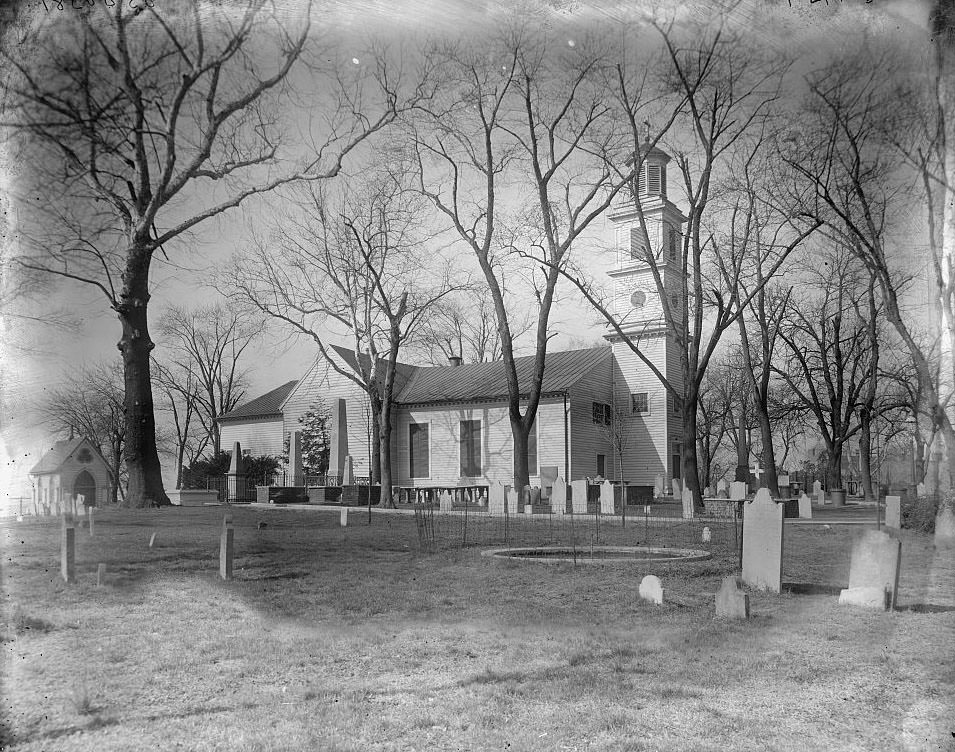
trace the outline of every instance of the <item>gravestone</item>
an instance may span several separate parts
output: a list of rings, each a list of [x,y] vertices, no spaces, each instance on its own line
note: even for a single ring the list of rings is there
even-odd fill
[[[707,543],[711,542],[712,538],[711,530],[708,526],[704,526],[702,533],[702,542]]]
[[[329,472],[340,477],[344,473],[345,460],[349,453],[348,445],[346,400],[341,398],[331,400],[331,406]]]
[[[703,490],[704,498],[713,498],[715,495],[715,491],[711,486],[707,485]]]
[[[94,535],[94,514],[95,508],[90,506],[88,515],[89,517],[89,532],[91,537],[95,536]]]
[[[819,490],[816,494],[817,506],[824,506],[826,503],[826,498],[825,491]]]
[[[573,514],[585,514],[587,511],[587,503],[588,483],[587,479],[571,480],[572,497],[571,501],[572,505]]]
[[[721,492],[723,494],[723,498],[727,498],[728,494],[729,486],[725,479],[722,478],[717,481],[716,488],[716,493],[718,496]]]
[[[61,576],[65,583],[72,583],[75,581],[75,530],[73,520],[71,516],[67,514],[62,517],[61,538]]]
[[[926,492],[926,487],[924,482],[918,482],[916,489],[917,497],[921,498],[925,496]]]
[[[901,548],[901,542],[883,531],[869,530],[856,540],[853,548],[850,566],[849,587],[841,592],[839,602],[883,608],[894,608],[898,588]],[[875,589],[881,593],[881,599],[874,596],[870,589]]]
[[[491,515],[498,516],[503,516],[505,513],[505,505],[506,493],[504,485],[499,481],[495,481],[490,484],[488,491],[488,510]]]
[[[784,486],[788,488],[790,485],[790,476],[787,474],[780,474],[777,478],[777,482],[781,491]]]
[[[222,528],[220,535],[220,556],[219,569],[220,577],[225,580],[231,580],[233,571],[234,538],[233,519],[231,514],[226,514],[223,518]]]
[[[654,498],[661,498],[664,496],[665,482],[664,476],[662,474],[658,474],[655,479],[654,486]]]
[[[717,498],[720,499],[728,499],[727,491],[723,490],[719,490],[717,494]]]
[[[693,519],[695,516],[695,512],[693,496],[691,489],[685,488],[682,493],[682,513],[683,519]]]
[[[894,495],[890,495],[885,497],[885,527],[897,530],[901,530],[901,510],[900,508],[901,500],[900,496]]]
[[[289,477],[287,480],[286,485],[297,487],[304,486],[304,477],[302,455],[302,431],[298,430],[291,431],[289,442],[289,463],[288,467]]]
[[[341,479],[341,486],[350,486],[354,484],[353,463],[351,455],[347,455],[344,460]]]
[[[236,441],[233,446],[229,469],[227,475],[227,502],[244,499],[247,489],[247,479],[246,464],[243,457],[240,442]]]
[[[452,504],[453,506],[452,498],[449,492],[446,490],[440,494],[439,501],[439,510],[442,512],[448,512],[452,511]]]
[[[812,506],[810,497],[803,493],[802,493],[798,501],[799,518],[804,519],[812,519]]]
[[[550,499],[551,508],[553,513],[557,515],[566,515],[567,487],[565,481],[559,474],[553,482]]]
[[[647,575],[642,580],[639,587],[639,595],[641,599],[659,605],[663,605],[663,590],[661,581],[657,576],[651,575]]]
[[[148,545],[149,548],[153,548],[157,537],[157,532],[156,534],[155,532],[151,534]]]
[[[814,480],[812,487],[812,495],[817,496],[822,490],[822,483],[818,480]]]
[[[348,507],[342,507],[340,511],[340,527],[347,527],[348,521]]]
[[[747,494],[747,484],[742,481],[733,481],[730,485],[730,492],[729,499],[736,501],[745,499]]]
[[[750,614],[748,594],[741,590],[738,578],[734,576],[724,577],[721,586],[715,597],[716,607],[716,614],[717,618],[741,619],[748,619]]]
[[[744,504],[743,530],[742,579],[747,586],[779,593],[781,588],[784,507],[773,501],[767,488],[763,487],[758,490],[754,499]]]
[[[610,515],[614,514],[614,488],[611,482],[608,480],[600,485],[600,508],[601,514]]]
[[[680,479],[674,477],[671,482],[672,491],[674,498],[682,498],[682,485]]]
[[[947,545],[955,540],[955,514],[949,506],[943,503],[940,508],[937,514],[935,524],[934,543],[937,545]]]
[[[542,499],[550,499],[554,482],[558,476],[559,471],[557,466],[541,466],[539,471],[541,486],[541,495]]]
[[[507,511],[508,515],[515,515],[518,513],[519,495],[516,488],[509,488],[506,493]]]
[[[99,563],[97,569],[97,579],[96,584],[98,588],[104,584],[105,584],[106,566],[104,563]]]

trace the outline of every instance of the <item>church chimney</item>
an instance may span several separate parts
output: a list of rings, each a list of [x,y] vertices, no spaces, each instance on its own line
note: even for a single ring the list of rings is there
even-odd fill
[[[448,357],[449,365],[452,367],[459,367],[462,363],[462,357],[460,356],[453,355]]]

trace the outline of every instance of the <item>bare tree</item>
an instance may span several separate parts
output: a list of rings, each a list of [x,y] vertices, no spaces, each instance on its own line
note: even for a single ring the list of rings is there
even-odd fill
[[[323,49],[310,52],[310,3],[300,17],[287,20],[270,0],[253,0],[243,4],[151,3],[134,11],[125,3],[48,16],[46,26],[29,47],[2,50],[4,107],[1,124],[15,159],[32,167],[19,184],[18,206],[24,227],[18,259],[22,267],[87,284],[100,291],[121,322],[127,428],[125,454],[129,477],[128,502],[134,506],[166,504],[156,444],[150,359],[154,346],[147,328],[152,269],[206,221],[293,180],[324,180],[338,174],[344,157],[368,136],[387,125],[396,115],[398,81],[380,60],[366,73],[344,74],[324,62]],[[307,81],[316,85],[314,108],[324,121],[301,135],[309,150],[305,157],[283,150],[283,110],[293,65],[311,59]]]
[[[209,445],[210,435],[196,428],[199,421],[201,386],[194,371],[189,367],[176,364],[164,364],[153,360],[152,373],[154,381],[164,399],[160,401],[158,410],[166,413],[170,416],[175,443],[176,489],[182,488],[184,466],[189,466],[205,452]]]
[[[390,499],[392,411],[399,352],[415,335],[429,311],[457,287],[452,281],[450,267],[435,263],[431,234],[423,230],[423,201],[402,184],[399,171],[383,171],[333,195],[309,185],[298,193],[295,210],[285,214],[268,241],[258,240],[245,256],[237,259],[230,284],[238,300],[310,337],[332,368],[366,392],[371,406],[372,429],[378,440],[372,444],[372,480],[382,484],[384,504]],[[329,354],[327,337],[335,327],[351,341],[358,373]]]
[[[700,509],[702,502],[696,446],[699,393],[706,370],[724,333],[734,325],[765,284],[775,275],[789,254],[817,229],[819,222],[797,228],[789,217],[772,207],[770,197],[762,193],[757,175],[769,164],[774,123],[779,119],[779,93],[787,65],[761,54],[729,29],[719,11],[713,16],[680,28],[652,22],[664,49],[660,89],[671,94],[666,125],[656,137],[643,139],[639,120],[630,117],[632,156],[639,165],[664,138],[674,155],[687,207],[687,221],[676,263],[678,267],[676,287],[664,280],[670,255],[651,241],[639,189],[631,191],[638,216],[640,241],[662,305],[663,318],[681,356],[678,376],[668,377],[643,351],[640,337],[627,336],[606,299],[581,274],[573,278],[579,290],[606,319],[612,329],[654,373],[680,408],[684,427],[682,474]],[[612,94],[623,102],[631,100],[623,77]],[[759,243],[751,230],[757,217],[763,217],[764,231]],[[762,279],[755,279],[751,271],[755,257],[761,257]],[[742,186],[733,171],[744,174]]]
[[[187,374],[187,381],[195,383],[196,417],[200,423],[214,457],[220,453],[219,427],[216,418],[234,408],[246,395],[246,371],[242,362],[244,353],[262,332],[262,322],[227,307],[219,302],[190,310],[175,306],[166,312],[159,327],[167,351],[166,360],[178,368],[180,381]]]
[[[119,364],[105,364],[82,370],[67,377],[63,384],[45,395],[39,409],[45,421],[53,430],[71,435],[75,432],[91,441],[106,459],[112,483],[110,503],[116,503],[118,499],[124,497],[122,452],[125,439],[126,424],[124,412],[124,399]]]
[[[513,484],[520,488],[529,483],[527,445],[539,403],[558,282],[575,245],[632,179],[634,165],[622,171],[627,142],[601,84],[611,71],[602,43],[583,40],[571,48],[539,33],[534,17],[517,17],[493,37],[435,47],[429,54],[444,75],[432,104],[409,124],[418,167],[419,189],[446,218],[481,270],[495,312],[508,394],[508,409],[514,448]],[[515,362],[515,341],[522,327],[510,312],[525,310],[524,301],[532,301],[534,363],[528,382],[520,383]],[[506,209],[513,196],[516,209]]]

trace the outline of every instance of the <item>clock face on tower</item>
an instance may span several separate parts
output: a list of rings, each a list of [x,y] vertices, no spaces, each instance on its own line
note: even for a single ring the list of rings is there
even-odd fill
[[[638,310],[644,307],[647,301],[647,296],[645,292],[641,290],[634,290],[630,297],[630,302],[633,308]]]

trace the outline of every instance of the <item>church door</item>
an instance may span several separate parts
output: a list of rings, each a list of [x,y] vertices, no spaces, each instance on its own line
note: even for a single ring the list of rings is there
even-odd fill
[[[94,479],[90,473],[84,470],[75,478],[73,486],[73,496],[80,494],[84,496],[84,504],[87,506],[94,506],[96,502],[96,484]]]

